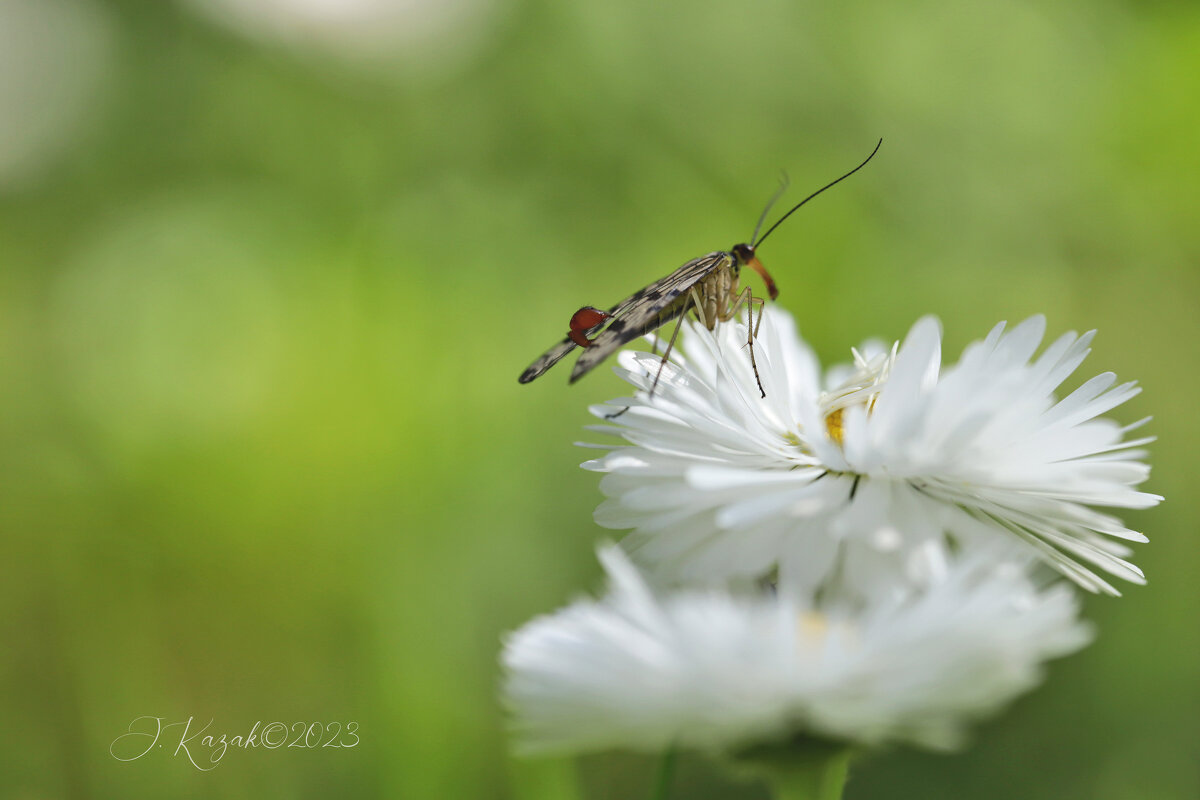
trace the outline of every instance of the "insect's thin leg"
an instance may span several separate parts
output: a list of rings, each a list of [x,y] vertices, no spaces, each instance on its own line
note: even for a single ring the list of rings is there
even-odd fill
[[[604,418],[607,420],[611,420],[616,418],[620,416],[629,410],[631,406],[623,406],[620,410],[615,412],[611,414],[606,414]]]
[[[749,302],[752,304],[757,303],[758,307],[758,314],[754,325],[753,334],[753,338],[757,339],[759,335],[759,329],[761,325],[766,303],[765,299],[761,297],[752,297]],[[752,314],[748,312],[748,325]]]
[[[651,341],[651,348],[650,353],[657,356],[659,347],[662,343],[662,338],[657,330],[652,334]]]
[[[675,344],[677,338],[685,318],[688,309],[685,307],[679,316],[671,337],[661,359],[659,367],[649,391],[649,396],[652,396],[658,384],[659,380]]]
[[[713,326],[709,323],[704,312],[704,304],[697,288],[693,287],[689,292],[689,301],[690,309],[694,311],[701,324],[708,330],[712,330]],[[684,308],[683,315],[686,315],[688,308]]]
[[[727,313],[727,319],[732,319],[744,304],[747,309],[747,343],[752,367],[761,395],[764,399],[766,395],[757,366],[754,352],[753,341],[757,337],[765,304],[764,298],[754,297],[751,287],[747,286],[737,295],[735,300],[731,303]],[[754,320],[754,307],[757,303],[759,310],[757,325]]]
[[[707,327],[700,296],[697,289],[693,287],[690,291],[679,314],[675,327],[663,355],[656,375],[649,391],[649,396],[653,395],[673,348],[683,322],[690,310],[694,310],[702,325]]]
[[[671,353],[683,322],[689,309],[694,306],[695,298],[684,301],[688,303],[680,312],[676,325],[660,360],[660,364],[653,381],[648,391],[647,398],[652,397],[657,387],[663,371]],[[615,419],[629,410],[630,406],[626,406],[611,414],[605,415],[605,419]]]
[[[766,395],[757,367],[754,354],[753,341],[758,338],[758,332],[761,324],[766,301],[764,298],[752,296],[747,300],[748,314],[748,329],[750,317],[753,317],[753,305],[758,304],[758,315],[752,331],[753,332],[749,332],[747,343],[750,355],[752,365],[761,395],[764,399]]]
[[[650,353],[653,355],[657,355],[659,346],[662,342],[662,338],[656,328],[650,335],[651,347]]]

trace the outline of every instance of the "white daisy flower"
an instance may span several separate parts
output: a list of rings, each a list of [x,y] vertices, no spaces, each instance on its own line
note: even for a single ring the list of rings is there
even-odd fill
[[[512,715],[517,747],[524,752],[578,752],[614,748],[654,751],[676,746],[727,754],[806,736],[855,746],[906,743],[946,750],[961,743],[966,722],[994,710],[1039,683],[1042,661],[1074,652],[1090,640],[1089,628],[1077,619],[1077,596],[1064,584],[1039,592],[1015,562],[998,565],[990,556],[961,559],[931,587],[848,613],[805,606],[782,594],[757,592],[744,597],[719,590],[655,594],[619,548],[610,546],[599,551],[611,585],[603,600],[582,599],[555,614],[535,619],[507,639],[502,659],[506,670],[504,696]]]
[[[682,338],[682,352],[666,365],[652,397],[646,393],[661,365],[657,355],[624,351],[618,373],[642,392],[591,410],[608,424],[591,428],[626,440],[583,467],[606,473],[599,486],[608,499],[595,512],[599,525],[634,530],[622,544],[659,581],[695,584],[761,576],[775,569],[792,590],[814,592],[832,582],[857,586],[865,594],[892,590],[895,574],[909,581],[926,581],[949,550],[1000,535],[1014,537],[1084,588],[1118,594],[1084,562],[1132,582],[1145,582],[1141,570],[1121,558],[1130,551],[1115,540],[1146,541],[1145,537],[1091,506],[1146,508],[1162,499],[1133,488],[1149,475],[1139,446],[1152,440],[1125,438],[1139,423],[1123,427],[1100,416],[1141,391],[1132,383],[1117,384],[1113,373],[1100,374],[1057,402],[1052,394],[1084,360],[1093,334],[1064,334],[1035,357],[1046,323],[1037,315],[1007,332],[1003,323],[966,349],[958,363],[942,371],[939,322],[925,317],[890,351],[876,345],[855,353],[854,365],[832,370],[823,382],[813,353],[798,337],[790,314],[768,306],[753,349],[766,398],[760,398],[741,323],[724,324],[712,332],[690,323]]]

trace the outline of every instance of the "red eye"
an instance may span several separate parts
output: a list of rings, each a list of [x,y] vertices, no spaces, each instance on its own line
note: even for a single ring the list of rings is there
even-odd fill
[[[569,327],[571,331],[586,331],[600,324],[609,318],[609,314],[599,309],[590,307],[584,307],[575,312],[570,321]]]

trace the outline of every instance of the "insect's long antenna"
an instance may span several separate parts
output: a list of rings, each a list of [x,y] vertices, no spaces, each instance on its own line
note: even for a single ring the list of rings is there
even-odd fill
[[[781,172],[779,186],[764,208],[758,220],[750,241],[753,242],[758,238],[758,234],[767,216],[774,204],[778,201],[789,185],[789,180],[786,172]]]
[[[793,213],[810,200],[855,173],[868,163],[878,150],[882,143],[882,139],[880,139],[871,154],[861,163],[853,169],[814,192],[805,198],[786,213],[767,230],[760,239],[756,239],[751,243],[751,247],[756,248],[785,220]]]

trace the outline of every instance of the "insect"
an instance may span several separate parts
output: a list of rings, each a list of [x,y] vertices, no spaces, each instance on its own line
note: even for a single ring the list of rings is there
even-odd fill
[[[540,376],[578,346],[583,349],[572,370],[570,382],[576,381],[625,344],[658,329],[672,320],[679,320],[663,355],[659,370],[650,389],[652,395],[675,341],[682,320],[690,310],[707,329],[734,318],[744,307],[747,311],[747,346],[760,393],[766,397],[755,362],[753,347],[765,300],[739,284],[740,269],[747,265],[760,276],[772,301],[778,296],[777,286],[756,255],[757,248],[784,220],[810,200],[856,172],[868,163],[882,145],[882,138],[867,158],[853,169],[804,198],[781,217],[759,238],[758,233],[770,209],[786,187],[782,185],[760,216],[750,243],[737,244],[728,251],[716,251],[689,261],[665,277],[641,289],[605,311],[586,305],[573,313],[566,338],[533,362],[518,378],[520,383],[528,383]],[[756,305],[758,309],[757,323],[753,322]]]

